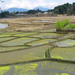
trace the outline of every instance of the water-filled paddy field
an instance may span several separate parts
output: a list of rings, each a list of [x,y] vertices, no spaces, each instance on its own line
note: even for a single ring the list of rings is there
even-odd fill
[[[57,46],[60,47],[66,47],[75,46],[75,40],[71,39],[67,39],[59,42],[52,43],[52,44]]]
[[[5,53],[1,53],[0,56],[0,62],[1,60],[0,64],[12,63],[17,62],[27,61],[39,59],[45,58],[44,52],[50,47],[52,46],[49,45],[42,45],[44,46],[40,46],[26,49],[22,49],[18,51],[19,50]],[[6,58],[6,59],[5,60],[5,58]],[[7,60],[7,58],[8,58],[8,59]]]
[[[41,30],[37,32],[18,32],[4,33],[0,34],[2,35],[6,35],[4,34],[9,35],[2,38],[1,36],[0,43],[1,41],[0,46],[0,62],[1,60],[0,64],[8,64],[18,62],[29,61],[43,59],[45,58],[45,51],[52,47],[53,45],[55,46],[59,46],[54,48],[51,51],[51,58],[55,58],[60,59],[70,60],[74,61],[75,59],[75,47],[73,47],[74,45],[75,44],[73,39],[69,39],[59,40],[56,38],[61,37],[69,34],[61,34],[49,32],[48,33],[43,31],[42,33]],[[7,75],[12,73],[14,75],[18,75],[25,74],[30,75],[28,74],[35,75],[41,75],[39,74],[47,75],[51,74],[52,75],[72,75],[70,74],[74,75],[75,74],[74,69],[74,63],[73,65],[68,63],[64,63],[49,61],[44,61],[40,62],[41,61],[34,63],[29,63],[17,65],[13,65],[0,67],[0,69],[2,69],[0,73],[0,74],[4,75],[5,74]],[[67,47],[65,46],[69,46],[72,45],[72,47]],[[48,29],[47,31],[49,31]]]
[[[0,67],[0,74],[3,75],[11,75],[9,74],[16,75],[25,75],[23,74],[28,75],[51,75],[49,74],[54,75],[75,75],[75,65],[73,64],[61,63],[49,61],[41,61],[43,62],[40,61],[38,62],[36,62],[24,64],[16,65],[6,66]]]
[[[12,40],[8,42],[4,42],[1,44],[0,45],[5,46],[16,46],[23,45],[28,42],[30,42],[38,39],[34,38],[18,38],[13,40]]]
[[[33,19],[31,17],[31,20],[25,19],[26,20],[22,19],[21,20],[19,19],[14,20],[16,19],[10,20],[5,21],[10,24],[12,23],[13,24],[8,26],[10,27],[9,29],[7,28],[3,30],[0,30],[0,75],[75,75],[75,66],[74,62],[73,64],[55,61],[49,61],[51,60],[46,61],[48,60],[39,61],[39,59],[43,59],[47,58],[45,56],[45,52],[49,49],[51,48],[51,58],[53,58],[67,60],[75,61],[75,36],[70,36],[68,37],[68,35],[71,35],[75,33],[71,33],[67,34],[69,33],[64,34],[56,33],[56,29],[55,28],[51,26],[50,22],[55,22],[51,20],[52,21],[48,20],[50,19],[46,20],[42,18],[40,20],[38,19],[39,20]],[[30,24],[33,25],[33,26],[34,31],[25,31],[25,29],[22,31],[18,31],[16,29],[21,27],[21,26],[25,27],[27,26],[31,28]],[[39,26],[39,24],[44,27],[41,28],[41,27],[36,28],[36,30],[34,27]],[[33,62],[33,60],[37,60],[39,62]],[[17,64],[15,65],[16,62],[20,62],[20,64]],[[13,28],[17,28],[15,29],[13,29],[13,30],[11,29]],[[23,63],[21,62],[27,62],[25,63],[21,64]],[[28,64],[27,61],[30,61]],[[10,30],[12,30],[12,31],[11,32],[9,31]],[[67,36],[66,38],[63,37]],[[51,47],[56,46],[53,48]],[[2,21],[4,21],[3,19]],[[16,23],[16,27],[15,25]],[[17,31],[14,31],[15,30],[16,30]],[[11,64],[12,63],[14,64]]]
[[[54,58],[60,59],[71,60],[75,60],[75,47],[62,48],[59,48],[57,47],[51,50],[51,57]]]
[[[44,39],[36,41],[26,44],[28,45],[35,46],[46,44],[48,44],[52,42],[57,41],[56,39]]]
[[[64,36],[64,34],[60,34],[54,33],[41,33],[37,35],[33,35],[33,37],[45,38],[56,38],[60,36]]]

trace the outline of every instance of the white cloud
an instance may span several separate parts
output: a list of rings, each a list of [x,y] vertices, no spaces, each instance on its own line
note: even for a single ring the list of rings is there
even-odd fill
[[[14,7],[23,8],[32,8],[32,7],[31,3],[27,0],[20,0],[22,1],[15,0],[11,0],[11,2],[7,3],[5,7],[6,9]]]
[[[11,1],[7,3],[5,1],[2,5],[1,3],[1,6],[3,9],[13,8],[11,7],[23,8],[28,9],[32,9],[39,6],[47,8],[51,8],[50,9],[55,7],[56,6],[60,4],[62,4],[66,3],[68,1],[63,0],[62,0],[59,2],[54,1],[40,0],[35,0],[34,2],[27,0],[11,0]],[[67,0],[69,1],[68,2],[72,2],[72,0]]]
[[[72,0],[61,0],[61,4],[68,3],[72,3],[74,1]]]
[[[48,7],[50,8],[54,8],[56,6],[60,4],[58,2],[54,2],[52,1],[48,3]]]
[[[33,7],[42,6],[43,7],[47,6],[47,2],[44,0],[37,0],[37,1],[33,3]]]

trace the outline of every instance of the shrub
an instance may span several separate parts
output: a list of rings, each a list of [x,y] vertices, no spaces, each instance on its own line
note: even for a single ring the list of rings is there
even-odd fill
[[[64,27],[65,26],[68,24],[69,24],[69,20],[67,19],[63,21],[58,21],[56,24],[57,31],[58,30],[62,30]]]
[[[69,24],[63,29],[71,29],[75,28],[75,25],[70,23],[71,24]]]
[[[64,28],[64,23],[62,21],[58,21],[56,24],[56,28],[59,30],[62,30],[63,26]]]
[[[69,24],[69,20],[67,19],[63,21],[64,25],[68,25]]]
[[[73,28],[75,28],[75,25],[73,24],[70,26]]]
[[[71,29],[71,24],[69,24],[65,27],[63,28],[65,29]]]

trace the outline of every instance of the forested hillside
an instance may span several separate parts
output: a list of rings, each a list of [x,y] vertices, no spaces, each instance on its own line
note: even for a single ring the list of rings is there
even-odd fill
[[[54,13],[59,14],[67,14],[72,15],[70,14],[75,14],[75,3],[71,4],[67,3],[66,4],[60,5],[54,8]]]

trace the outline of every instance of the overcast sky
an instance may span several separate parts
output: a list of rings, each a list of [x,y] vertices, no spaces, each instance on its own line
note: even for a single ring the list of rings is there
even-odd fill
[[[28,9],[32,9],[39,6],[42,7],[48,8],[51,9],[58,5],[60,5],[68,2],[69,3],[73,3],[75,0],[4,0],[4,2],[2,4],[0,1],[0,7],[1,5],[2,9],[6,9],[14,7]]]

